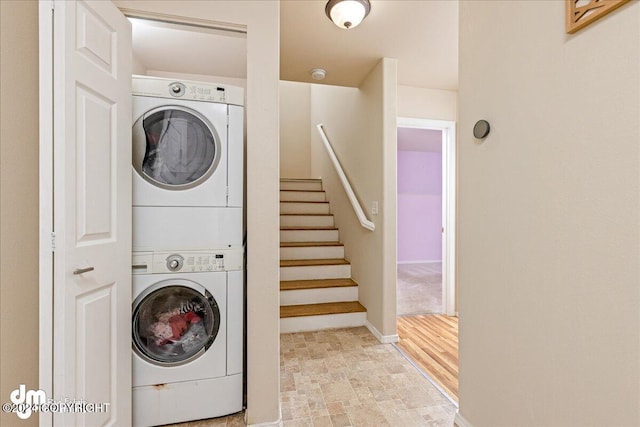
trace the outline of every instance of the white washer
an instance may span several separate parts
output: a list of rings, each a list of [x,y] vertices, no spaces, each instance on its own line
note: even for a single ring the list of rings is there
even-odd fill
[[[224,250],[135,253],[133,257],[133,313],[132,343],[133,426],[152,426],[222,416],[241,411],[243,405],[243,250]]]
[[[141,76],[134,76],[132,84],[133,98],[132,160],[133,172],[133,250],[137,251],[205,248],[237,246],[242,244],[244,113],[244,92],[242,88],[224,85]]]

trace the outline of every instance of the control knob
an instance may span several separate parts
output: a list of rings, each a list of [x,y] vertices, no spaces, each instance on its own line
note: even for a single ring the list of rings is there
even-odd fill
[[[169,91],[172,96],[176,97],[180,97],[184,95],[185,91],[185,85],[179,82],[174,82],[169,85]]]

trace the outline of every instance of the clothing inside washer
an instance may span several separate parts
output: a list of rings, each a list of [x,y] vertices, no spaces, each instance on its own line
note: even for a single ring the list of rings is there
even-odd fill
[[[163,363],[176,363],[188,360],[203,349],[208,349],[218,333],[220,320],[220,315],[216,302],[210,294],[204,295],[186,286],[174,285],[159,288],[148,295],[135,307],[133,317],[133,335],[134,343],[138,351],[151,360]]]

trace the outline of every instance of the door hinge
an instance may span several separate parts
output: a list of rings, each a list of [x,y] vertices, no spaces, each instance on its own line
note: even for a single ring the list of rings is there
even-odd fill
[[[56,236],[55,232],[51,232],[51,251],[54,252],[56,251]]]

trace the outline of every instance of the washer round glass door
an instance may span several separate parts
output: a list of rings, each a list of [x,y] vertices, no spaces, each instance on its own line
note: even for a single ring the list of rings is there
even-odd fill
[[[220,160],[221,155],[220,142],[214,128],[206,117],[194,110],[179,106],[171,105],[152,109],[137,119],[133,126],[133,165],[137,173],[148,182],[160,188],[171,190],[182,190],[192,188],[207,180],[214,172]]]
[[[207,351],[214,341],[218,333],[220,325],[220,311],[214,298],[203,286],[185,279],[165,280],[152,285],[137,297],[133,304],[133,347],[137,354],[149,362],[163,366],[174,366],[186,363],[199,357]]]

